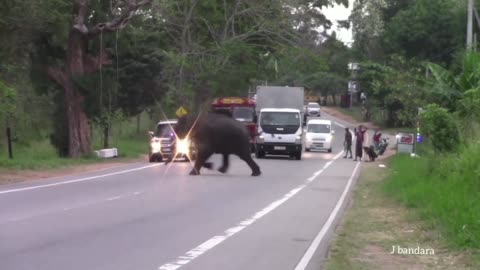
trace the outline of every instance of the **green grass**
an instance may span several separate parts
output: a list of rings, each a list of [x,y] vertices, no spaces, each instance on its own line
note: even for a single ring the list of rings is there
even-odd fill
[[[0,158],[0,168],[19,169],[17,170],[28,169],[47,169],[63,167],[72,165],[92,163],[101,160],[91,157],[72,159],[58,157],[58,156],[53,146],[46,140],[35,142],[33,142],[27,145],[13,145],[13,159],[8,158],[6,149],[0,149],[3,155]]]
[[[0,168],[20,170],[29,169],[49,169],[58,168],[82,164],[86,164],[104,162],[108,162],[113,159],[101,159],[92,155],[84,158],[60,158],[57,154],[55,149],[46,138],[38,141],[33,141],[26,143],[13,145],[13,151],[14,159],[8,159],[8,153],[6,147],[0,147]],[[137,135],[136,128],[136,122],[134,119],[113,125],[110,141],[110,147],[118,149],[120,158],[135,158],[142,154],[148,154],[148,138],[147,131],[152,128],[151,120],[144,115],[140,124],[140,131]],[[98,128],[94,128],[92,136],[92,150],[103,149],[102,136],[102,131]]]
[[[365,122],[365,120],[362,114],[362,108],[359,106],[354,106],[350,109],[351,108],[346,108],[336,107],[334,108],[341,112],[350,116],[359,122]],[[371,110],[372,118],[369,122],[371,122],[377,126],[381,127],[384,126],[384,121],[382,111],[376,108],[372,108]]]
[[[480,147],[480,143],[463,148],[459,153],[440,155],[426,155],[417,159],[402,155],[393,157],[390,163],[391,173],[384,185],[384,191],[411,209],[432,228],[438,229],[447,241],[448,245],[454,248],[463,249],[463,248],[480,249]]]
[[[364,122],[363,115],[362,117],[361,107],[354,106],[350,109],[349,108],[335,107],[335,109],[339,111],[341,111],[340,112],[350,116],[359,122]]]

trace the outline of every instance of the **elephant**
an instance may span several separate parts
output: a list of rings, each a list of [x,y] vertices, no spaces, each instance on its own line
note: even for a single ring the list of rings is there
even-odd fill
[[[210,112],[194,117],[191,115],[184,116],[179,118],[174,129],[176,134],[181,139],[185,138],[188,134],[189,138],[194,144],[197,150],[197,155],[194,166],[189,175],[199,175],[201,167],[211,168],[212,164],[206,161],[214,154],[222,154],[223,158],[223,165],[217,170],[222,173],[226,173],[229,166],[229,155],[233,154],[239,157],[248,164],[252,171],[252,176],[259,176],[261,172],[260,168],[251,156],[249,137],[248,131],[242,123],[226,115]]]

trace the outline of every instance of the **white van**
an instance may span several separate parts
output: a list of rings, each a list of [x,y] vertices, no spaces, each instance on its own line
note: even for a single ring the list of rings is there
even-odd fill
[[[333,138],[334,132],[331,120],[319,119],[313,119],[308,121],[306,128],[305,143],[305,151],[316,150],[327,150],[328,152],[332,152],[332,147],[334,136]]]

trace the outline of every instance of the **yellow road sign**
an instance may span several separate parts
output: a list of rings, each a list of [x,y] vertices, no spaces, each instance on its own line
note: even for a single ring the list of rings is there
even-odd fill
[[[176,112],[176,115],[179,117],[185,116],[188,112],[186,110],[183,106],[180,106]]]

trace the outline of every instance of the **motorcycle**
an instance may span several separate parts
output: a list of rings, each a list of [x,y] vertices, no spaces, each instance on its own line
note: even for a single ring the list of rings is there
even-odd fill
[[[380,141],[377,151],[377,155],[383,155],[386,150],[388,145],[389,145],[389,138],[381,138]]]

